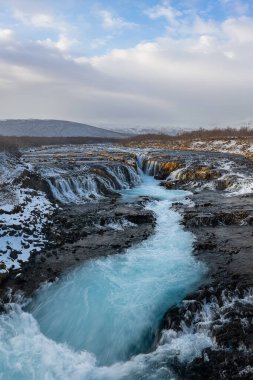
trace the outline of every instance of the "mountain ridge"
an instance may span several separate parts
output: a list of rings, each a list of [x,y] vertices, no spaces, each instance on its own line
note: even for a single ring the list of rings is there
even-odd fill
[[[7,119],[5,120],[0,120],[0,136],[14,136],[19,137],[23,136],[34,137],[88,137],[109,138],[113,138],[117,139],[129,137],[130,133],[123,133],[97,127],[92,126],[87,124],[63,120],[45,119]]]

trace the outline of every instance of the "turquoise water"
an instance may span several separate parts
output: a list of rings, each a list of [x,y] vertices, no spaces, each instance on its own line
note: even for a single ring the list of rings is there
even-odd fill
[[[184,230],[180,224],[180,215],[170,209],[171,202],[185,199],[187,193],[182,191],[169,191],[159,186],[157,181],[150,177],[145,176],[142,185],[123,192],[123,199],[127,201],[141,195],[147,195],[153,199],[147,207],[156,214],[157,220],[155,234],[139,245],[129,248],[125,253],[95,260],[86,263],[54,283],[43,288],[25,311],[15,304],[11,313],[0,317],[0,367],[1,379],[71,379],[75,380],[120,379],[174,379],[173,375],[165,361],[176,352],[185,361],[207,344],[205,337],[196,337],[189,331],[184,338],[171,335],[162,346],[149,353],[156,330],[162,317],[169,307],[178,302],[199,283],[203,269],[192,257],[192,235]]]

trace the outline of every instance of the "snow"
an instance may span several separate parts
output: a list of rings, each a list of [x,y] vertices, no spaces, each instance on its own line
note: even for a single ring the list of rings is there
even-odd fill
[[[35,195],[33,190],[17,188],[15,192],[16,198],[17,200],[15,205],[6,205],[1,208],[0,225],[4,226],[0,233],[0,263],[2,263],[0,273],[6,272],[10,269],[19,269],[21,263],[28,260],[32,252],[40,252],[46,241],[43,228],[49,221],[49,217],[53,210],[51,203],[46,199],[45,195],[39,192]]]
[[[13,205],[7,204],[2,206],[1,207],[0,212],[2,213],[6,212],[4,213],[9,213],[13,211],[14,207]]]
[[[107,228],[108,227],[114,230],[118,231],[122,231],[129,227],[137,227],[137,225],[131,222],[130,222],[124,218],[120,219],[122,220],[116,221],[118,222],[112,221],[111,223],[107,224]]]
[[[244,154],[248,152],[251,153],[253,152],[253,145],[251,145],[247,142],[230,139],[231,140],[218,140],[206,141],[196,140],[191,143],[191,148],[194,149],[200,149],[206,151],[217,151],[226,153],[239,154]]]
[[[0,274],[6,273],[11,269],[19,269],[22,262],[27,261],[32,252],[40,252],[46,241],[44,233],[44,227],[49,221],[49,217],[53,210],[53,206],[43,193],[35,191],[31,189],[23,189],[13,181],[20,176],[25,169],[32,169],[31,165],[21,164],[18,159],[5,152],[0,152],[0,183],[1,187],[0,208]]]

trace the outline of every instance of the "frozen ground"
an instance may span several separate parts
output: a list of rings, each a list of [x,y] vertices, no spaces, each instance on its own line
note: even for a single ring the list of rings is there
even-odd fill
[[[21,188],[17,180],[24,170],[30,167],[27,165],[22,165],[16,158],[5,153],[0,153],[0,185],[1,189],[0,204],[0,273],[3,277],[10,269],[19,269],[21,262],[28,260],[32,252],[39,252],[45,243],[45,238],[43,230],[45,225],[49,222],[50,215],[53,210],[53,206],[42,192]]]

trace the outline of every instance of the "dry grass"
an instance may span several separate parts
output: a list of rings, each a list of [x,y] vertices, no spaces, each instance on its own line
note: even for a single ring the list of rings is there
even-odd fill
[[[147,134],[134,136],[130,138],[122,140],[124,145],[135,142],[137,143],[141,142],[142,143],[153,141],[164,143],[167,143],[180,140],[186,141],[199,139],[201,140],[232,139],[244,139],[248,138],[253,139],[253,130],[247,127],[243,127],[239,129],[232,128],[228,128],[222,129],[211,129],[213,130],[200,129],[192,131],[180,133],[175,136],[172,136],[164,134]]]
[[[18,152],[19,148],[29,147],[33,147],[45,145],[49,145],[80,144],[91,144],[112,142],[116,142],[119,140],[103,138],[85,137],[31,137],[27,136],[21,137],[9,136],[11,137],[5,136],[0,136],[0,150],[4,151],[3,150],[15,153]]]

